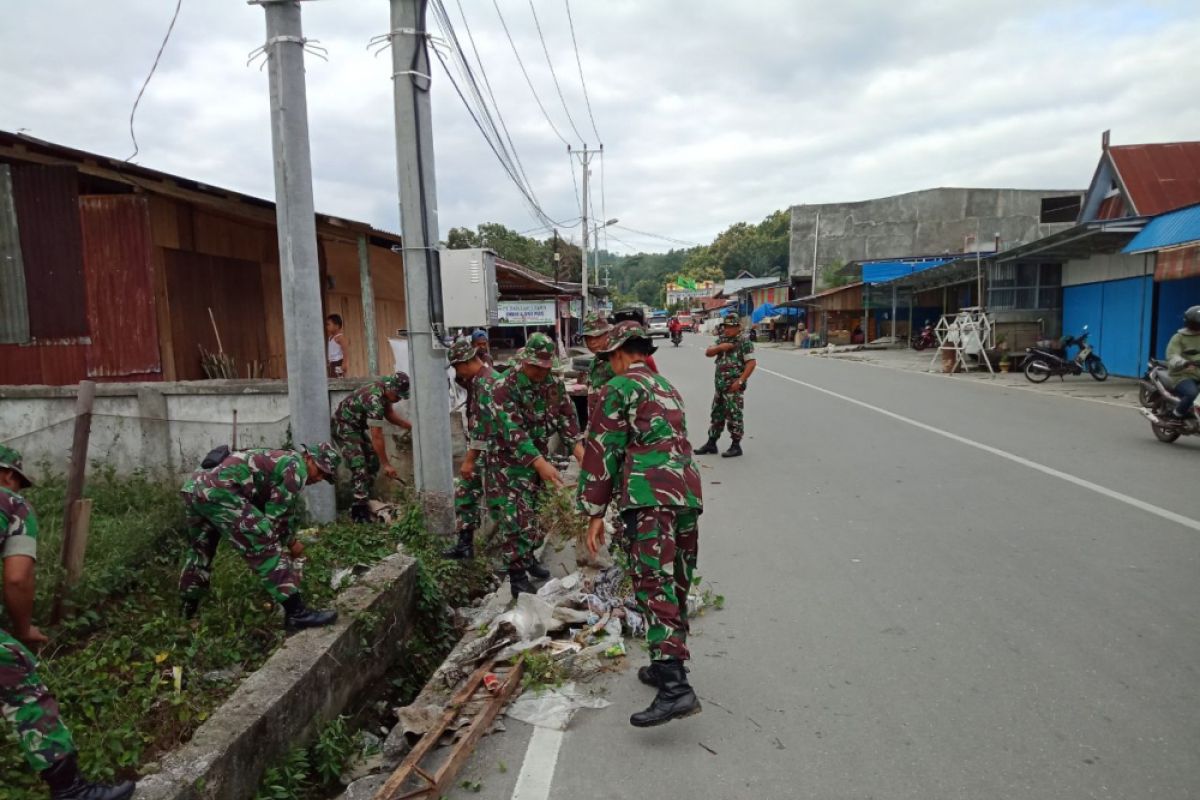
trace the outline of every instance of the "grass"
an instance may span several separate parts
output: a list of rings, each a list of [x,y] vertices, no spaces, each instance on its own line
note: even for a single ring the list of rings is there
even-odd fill
[[[98,779],[132,778],[146,764],[185,741],[234,690],[241,676],[256,670],[284,639],[280,613],[242,559],[224,542],[213,567],[213,587],[193,625],[182,620],[176,587],[184,546],[182,508],[175,485],[159,485],[142,477],[122,479],[106,471],[90,476],[87,493],[94,501],[85,577],[73,595],[72,614],[61,625],[41,627],[52,640],[40,655],[39,673],[58,700],[77,743],[85,773]],[[435,547],[415,510],[394,526],[329,524],[308,548],[302,589],[310,606],[321,606],[333,600],[329,580],[334,569],[359,563],[372,564],[394,551],[399,541],[412,542],[427,554]],[[62,480],[50,479],[26,494],[41,522],[36,622],[47,623],[56,581],[63,492]],[[0,750],[0,800],[41,800],[46,792],[38,777],[25,766],[11,739]],[[468,569],[442,563],[422,570],[425,610],[468,595]],[[427,630],[427,658],[432,660],[454,633],[436,622],[421,625]],[[436,580],[456,585],[441,594]]]

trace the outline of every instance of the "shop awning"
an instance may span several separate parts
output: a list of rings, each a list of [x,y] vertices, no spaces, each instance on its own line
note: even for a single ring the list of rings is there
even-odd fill
[[[862,264],[862,281],[869,284],[876,284],[885,283],[948,263],[952,259],[936,259],[923,261],[905,261],[901,260],[866,263]]]
[[[1125,246],[1121,253],[1132,254],[1160,250],[1200,242],[1200,203],[1155,217]]]
[[[788,316],[799,317],[804,315],[801,309],[794,307],[777,306],[770,303],[763,303],[752,312],[751,317],[752,324],[759,324],[768,319],[772,319],[781,316]]]

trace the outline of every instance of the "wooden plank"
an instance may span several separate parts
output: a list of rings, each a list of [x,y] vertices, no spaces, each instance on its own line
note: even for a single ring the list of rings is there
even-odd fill
[[[499,712],[512,697],[520,683],[524,661],[519,659],[509,672],[499,690],[474,719],[466,732],[455,745],[450,757],[436,773],[434,781],[434,792],[439,796],[448,792],[456,776],[471,754],[480,738],[490,730],[491,726]]]

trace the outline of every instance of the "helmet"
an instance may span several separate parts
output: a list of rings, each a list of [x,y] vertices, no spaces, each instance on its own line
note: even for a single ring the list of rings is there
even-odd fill
[[[1200,305],[1189,307],[1184,314],[1184,320],[1186,327],[1192,330],[1200,330]]]

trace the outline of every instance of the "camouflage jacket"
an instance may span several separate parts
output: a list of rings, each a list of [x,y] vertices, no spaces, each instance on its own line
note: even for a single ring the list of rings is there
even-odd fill
[[[369,426],[369,422],[375,420],[383,420],[390,405],[385,397],[382,385],[376,381],[361,387],[342,400],[335,409],[332,419],[335,426],[345,429],[365,431]]]
[[[576,409],[562,378],[553,372],[541,385],[531,385],[535,393],[535,407],[542,421],[535,434],[535,439],[544,434],[544,440],[538,439],[539,449],[546,453],[551,434],[557,433],[565,446],[572,447],[581,437],[581,433]]]
[[[589,418],[594,415],[602,389],[615,375],[608,360],[598,358],[594,358],[587,377],[588,393],[587,405]]]
[[[461,383],[466,392],[466,434],[468,438],[468,447],[475,450],[484,451],[488,450],[487,442],[476,435],[480,432],[481,398],[488,398],[487,402],[491,402],[490,398],[494,395],[496,383],[503,377],[489,366],[480,371],[472,378],[465,382]]]
[[[603,516],[609,504],[615,500],[620,510],[660,506],[702,509],[701,481],[687,436],[683,399],[665,377],[652,373],[645,364],[633,364],[623,376],[617,376],[607,384],[602,393],[597,414],[589,420],[584,456],[578,484],[578,506],[586,516]]]
[[[190,495],[205,494],[215,489],[223,489],[241,497],[263,513],[271,522],[273,528],[285,524],[290,525],[291,519],[299,510],[301,494],[308,477],[307,463],[299,453],[287,450],[252,449],[233,453],[214,469],[197,471],[184,485],[182,491]]]
[[[718,389],[725,389],[742,374],[748,361],[753,361],[754,345],[746,336],[726,337],[719,335],[716,340],[715,345],[731,343],[736,346],[733,350],[722,352],[715,357],[715,382]]]
[[[23,496],[4,488],[0,488],[0,559],[15,556],[28,556],[36,559],[38,524],[35,513]]]
[[[486,443],[490,465],[499,468],[529,468],[537,458],[545,455],[544,442],[539,436],[544,427],[544,417],[537,412],[537,388],[515,365],[495,382],[489,394],[482,386],[477,397],[479,420],[470,438]]]

